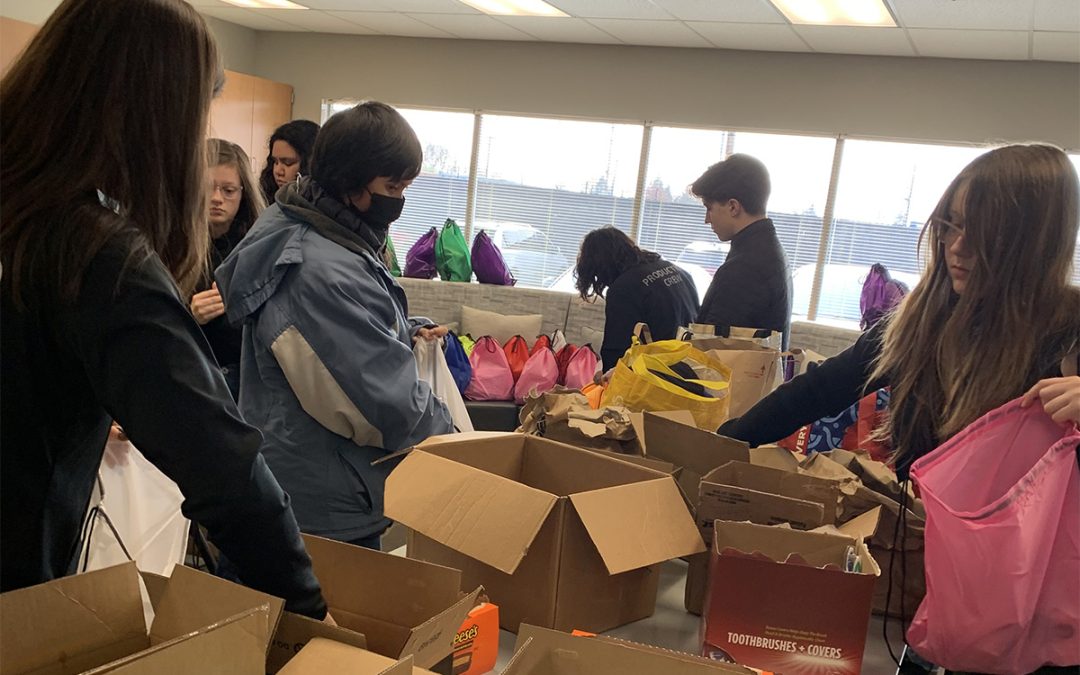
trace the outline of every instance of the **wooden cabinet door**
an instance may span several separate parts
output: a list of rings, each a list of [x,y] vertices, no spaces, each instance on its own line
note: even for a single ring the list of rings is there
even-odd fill
[[[253,170],[258,174],[264,167],[268,153],[268,142],[271,135],[279,126],[292,119],[293,87],[289,85],[261,78],[256,78],[255,84],[251,136],[251,153]]]
[[[256,80],[259,79],[249,75],[226,70],[226,79],[223,91],[211,104],[209,136],[224,139],[237,144],[252,156],[252,125]]]

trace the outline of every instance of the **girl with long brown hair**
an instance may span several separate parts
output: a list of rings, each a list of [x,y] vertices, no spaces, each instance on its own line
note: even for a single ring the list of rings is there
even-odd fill
[[[0,585],[5,592],[72,573],[79,550],[79,530],[113,418],[137,447],[182,489],[185,514],[206,527],[212,540],[239,566],[244,582],[283,598],[291,609],[321,619],[327,611],[287,499],[260,454],[260,434],[242,420],[184,299],[205,272],[207,257],[205,132],[210,101],[223,82],[215,44],[201,16],[181,0],[64,0],[0,83],[0,194],[0,305],[3,315],[0,356],[0,440]]]
[[[876,433],[891,443],[898,472],[903,477],[911,463],[989,411],[1026,393],[1041,400],[1054,419],[1080,421],[1080,378],[1074,375],[1080,339],[1080,290],[1069,282],[1077,236],[1080,189],[1075,168],[1062,150],[1046,145],[1011,145],[991,150],[972,161],[949,185],[925,227],[922,240],[929,257],[923,279],[890,317],[863,335],[851,348],[776,390],[746,414],[723,425],[718,433],[757,445],[782,439],[804,424],[841,411],[867,393],[889,385],[892,391],[888,422]]]
[[[264,201],[253,176],[246,152],[236,144],[220,139],[209,139],[208,144],[209,165],[208,200],[208,216],[211,244],[208,260],[209,272],[198,285],[190,303],[192,314],[200,325],[222,370],[235,401],[239,399],[239,367],[241,351],[242,333],[240,328],[229,323],[224,316],[225,307],[212,275],[214,271],[236,246],[254,223],[264,208]]]

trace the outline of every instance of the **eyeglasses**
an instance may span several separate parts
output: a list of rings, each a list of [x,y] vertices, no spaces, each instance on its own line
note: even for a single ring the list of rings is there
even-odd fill
[[[933,224],[936,229],[938,238],[947,246],[955,244],[961,237],[965,235],[965,226],[943,218],[933,218]]]
[[[224,199],[231,201],[238,198],[243,190],[242,186],[237,186],[233,185],[212,183],[210,186],[210,196],[219,191],[220,191]]]

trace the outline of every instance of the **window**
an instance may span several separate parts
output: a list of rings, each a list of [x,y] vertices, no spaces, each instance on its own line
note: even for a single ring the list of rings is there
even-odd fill
[[[1080,232],[1078,232],[1078,240],[1075,246],[1073,260],[1072,281],[1073,285],[1080,286]],[[1080,154],[1071,154],[1070,158],[1078,174],[1080,174]]]
[[[730,245],[719,241],[704,220],[705,210],[700,201],[688,194],[688,188],[709,166],[736,152],[752,155],[765,163],[769,170],[772,186],[768,210],[793,270],[808,264],[812,268],[816,260],[835,143],[835,139],[738,132],[655,127],[652,134],[643,216],[639,238],[640,244],[679,264],[691,274],[698,288],[699,298],[703,298],[712,276],[725,259]],[[812,272],[808,283],[796,289],[794,313],[805,315],[809,301]]]
[[[473,232],[485,230],[499,247],[520,286],[566,288],[582,238],[593,229],[610,224],[629,232],[642,136],[641,125],[486,115],[482,117]]]
[[[858,140],[849,140],[845,143],[818,307],[817,318],[857,324],[861,317],[859,301],[863,281],[872,263],[881,263],[888,267],[893,276],[912,288],[921,275],[922,265],[918,252],[919,237],[923,227],[944,191],[965,165],[985,150],[976,148]],[[799,283],[814,279],[811,267],[796,269],[795,276]]]

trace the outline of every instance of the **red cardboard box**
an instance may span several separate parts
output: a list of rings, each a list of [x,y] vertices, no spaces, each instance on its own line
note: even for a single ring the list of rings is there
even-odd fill
[[[880,570],[862,540],[876,529],[878,512],[874,510],[846,524],[840,531],[830,528],[806,532],[783,526],[764,526],[746,522],[716,521],[710,557],[710,577],[702,623],[703,656],[789,675],[856,675],[860,673],[874,588]],[[846,571],[849,549],[856,556],[862,571]]]

